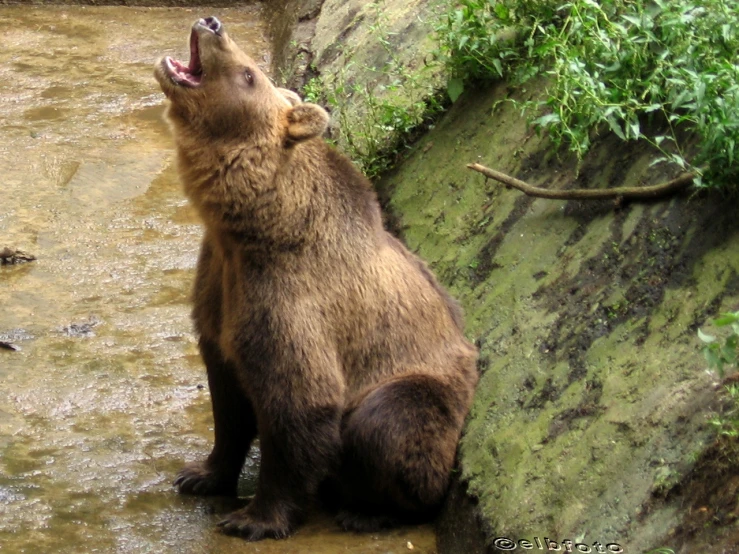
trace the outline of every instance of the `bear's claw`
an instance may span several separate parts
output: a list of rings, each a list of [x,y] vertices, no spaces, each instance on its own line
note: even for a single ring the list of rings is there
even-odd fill
[[[173,484],[181,494],[204,495],[234,495],[236,492],[236,481],[224,479],[221,474],[206,467],[205,463],[197,462],[185,466],[178,474]]]
[[[217,524],[225,534],[237,536],[249,541],[257,541],[267,538],[280,539],[285,538],[291,534],[292,530],[290,526],[285,524],[281,524],[276,522],[260,521],[254,518],[248,511],[248,507],[234,512],[227,516]]]

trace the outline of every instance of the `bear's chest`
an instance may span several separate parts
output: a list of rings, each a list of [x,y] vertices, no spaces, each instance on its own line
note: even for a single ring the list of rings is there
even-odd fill
[[[335,315],[330,288],[329,279],[318,279],[314,272],[294,267],[288,268],[275,264],[260,264],[254,260],[243,261],[226,258],[221,265],[219,282],[221,292],[218,310],[221,314],[217,342],[227,358],[234,362],[264,365],[281,356],[283,352],[301,350],[305,344],[322,343],[325,348],[334,348],[331,318]]]

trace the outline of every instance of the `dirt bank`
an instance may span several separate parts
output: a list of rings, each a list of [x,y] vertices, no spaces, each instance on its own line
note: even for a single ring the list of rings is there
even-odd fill
[[[407,242],[429,261],[466,307],[469,334],[481,346],[481,383],[460,452],[462,475],[479,504],[483,534],[490,546],[497,536],[528,540],[540,536],[622,545],[626,552],[640,552],[659,546],[682,547],[687,538],[676,538],[689,515],[684,506],[696,481],[696,460],[706,460],[705,450],[714,440],[705,418],[720,405],[717,377],[706,372],[695,331],[718,312],[736,308],[739,302],[739,230],[723,199],[680,196],[661,202],[615,207],[612,203],[570,202],[533,199],[464,170],[465,163],[480,162],[541,186],[564,188],[652,184],[673,176],[674,169],[650,166],[651,154],[608,135],[601,138],[578,171],[573,161],[548,154],[544,140],[532,135],[512,103],[495,104],[510,93],[503,84],[467,95],[416,147],[413,154],[379,185]],[[457,544],[445,533],[441,552],[470,552]],[[730,530],[712,529],[714,543]]]

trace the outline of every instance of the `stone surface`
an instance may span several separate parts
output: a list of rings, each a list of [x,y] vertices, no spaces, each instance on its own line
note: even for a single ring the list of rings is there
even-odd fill
[[[287,39],[275,30],[275,36],[279,36],[276,46],[275,62],[284,83],[300,87],[307,60],[316,67],[311,70],[325,76],[330,81],[340,74],[346,74],[347,79],[370,83],[380,80],[381,69],[391,58],[382,41],[388,42],[393,55],[408,69],[417,69],[423,65],[424,58],[434,48],[431,36],[440,4],[439,0],[378,0],[370,2],[355,0],[277,0],[275,13],[281,24],[288,22],[293,26],[291,36]]]

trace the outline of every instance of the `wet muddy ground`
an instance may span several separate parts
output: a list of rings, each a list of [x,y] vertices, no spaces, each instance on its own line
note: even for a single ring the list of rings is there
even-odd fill
[[[317,515],[291,539],[250,544],[218,533],[213,525],[234,502],[177,496],[170,483],[182,462],[206,455],[213,434],[206,380],[190,328],[188,296],[202,228],[181,194],[172,165],[172,143],[162,119],[163,99],[151,74],[154,61],[163,54],[187,57],[187,29],[201,13],[192,9],[0,7],[3,36],[0,65],[0,248],[19,249],[38,258],[33,262],[0,266],[0,340],[20,349],[0,351],[0,552],[257,552],[366,553],[435,552],[434,537],[429,527],[402,529],[371,536],[341,533],[327,516]],[[234,38],[267,67],[268,47],[257,7],[217,10]],[[244,494],[252,487],[258,455],[255,451],[242,485]]]

